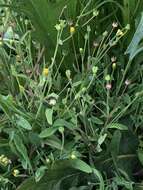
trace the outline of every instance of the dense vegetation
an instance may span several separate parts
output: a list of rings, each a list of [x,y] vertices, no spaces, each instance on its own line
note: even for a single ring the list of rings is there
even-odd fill
[[[142,133],[143,123],[143,51],[143,4],[142,0],[0,0],[0,126],[0,190],[116,190],[143,190],[142,180],[143,174],[143,137]]]

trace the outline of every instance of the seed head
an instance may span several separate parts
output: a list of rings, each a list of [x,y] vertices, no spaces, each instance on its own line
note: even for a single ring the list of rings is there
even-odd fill
[[[117,28],[118,27],[118,23],[117,22],[113,22],[112,25],[113,28]]]
[[[95,41],[93,43],[93,47],[96,48],[100,45]]]
[[[50,106],[52,106],[56,105],[57,102],[55,98],[51,98],[48,103],[49,103]]]
[[[130,85],[131,81],[127,79],[125,82],[126,87],[127,86]]]
[[[109,83],[106,84],[106,89],[109,90],[112,88],[112,85]]]
[[[112,58],[111,56],[111,60],[113,63],[116,62],[117,58],[113,56]]]

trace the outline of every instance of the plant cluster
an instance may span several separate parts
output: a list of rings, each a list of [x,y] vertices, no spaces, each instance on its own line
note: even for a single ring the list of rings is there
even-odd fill
[[[143,118],[143,70],[142,61],[143,17],[141,13],[143,6],[141,0],[87,0],[10,0],[0,0],[0,83],[0,190],[92,190],[96,189],[103,190],[141,190],[143,186],[142,182],[143,170],[143,138],[142,134]]]

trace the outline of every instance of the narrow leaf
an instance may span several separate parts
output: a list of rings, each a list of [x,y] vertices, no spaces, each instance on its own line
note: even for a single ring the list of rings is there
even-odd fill
[[[107,124],[107,128],[113,129],[124,130],[128,130],[128,127],[122,124],[117,123],[113,123],[108,125]]]

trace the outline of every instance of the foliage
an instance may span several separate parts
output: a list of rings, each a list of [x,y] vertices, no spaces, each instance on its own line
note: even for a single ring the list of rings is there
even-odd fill
[[[0,12],[1,16],[0,25],[1,38],[0,43],[0,155],[0,186],[1,190],[91,190],[96,189],[105,190],[120,189],[125,190],[142,189],[143,140],[142,136],[143,114],[143,72],[142,61],[143,17],[142,13],[143,6],[141,0],[87,0],[7,0],[0,0]]]

